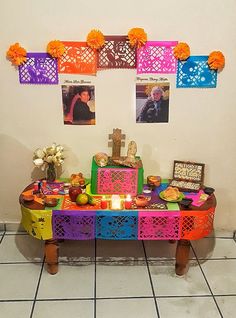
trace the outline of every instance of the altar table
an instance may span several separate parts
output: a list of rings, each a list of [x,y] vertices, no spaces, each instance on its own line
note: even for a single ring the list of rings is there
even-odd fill
[[[58,270],[58,252],[59,254],[58,240],[83,240],[100,239],[123,240],[168,240],[171,242],[177,241],[175,270],[177,275],[182,275],[187,272],[190,247],[190,240],[195,240],[200,239],[208,235],[212,231],[216,204],[216,197],[212,195],[199,207],[192,205],[187,208],[183,207],[180,203],[167,203],[159,199],[158,193],[163,190],[168,186],[168,180],[164,180],[159,188],[158,188],[150,194],[152,203],[156,201],[161,204],[166,204],[165,209],[137,208],[133,208],[129,210],[109,210],[111,209],[102,210],[100,206],[101,196],[95,196],[98,203],[94,206],[79,206],[75,203],[70,201],[69,195],[59,194],[51,196],[58,198],[58,206],[51,208],[45,206],[42,199],[36,195],[34,201],[28,202],[23,200],[23,193],[31,193],[33,188],[33,184],[27,186],[21,194],[19,199],[21,207],[22,217],[22,224],[26,231],[34,237],[45,241],[45,260],[47,264],[47,269],[50,274],[56,274]]]

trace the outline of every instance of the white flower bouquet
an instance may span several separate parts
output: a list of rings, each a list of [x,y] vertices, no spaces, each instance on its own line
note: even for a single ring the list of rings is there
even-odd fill
[[[42,171],[44,171],[46,167],[47,168],[48,168],[47,172],[52,171],[55,175],[55,166],[61,166],[63,163],[65,158],[64,158],[63,154],[64,148],[60,145],[55,144],[57,143],[53,143],[52,146],[48,147],[44,147],[43,149],[39,148],[34,151],[33,160],[34,165],[37,167],[41,167]],[[55,176],[48,176],[49,178],[47,179],[55,179]]]

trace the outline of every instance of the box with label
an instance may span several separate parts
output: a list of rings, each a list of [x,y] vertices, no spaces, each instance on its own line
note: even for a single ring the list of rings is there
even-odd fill
[[[197,163],[180,161],[174,161],[173,175],[173,179],[170,183],[169,185],[173,187],[177,187],[180,191],[197,192],[200,190],[203,184],[204,176],[204,169],[205,165],[201,163]]]

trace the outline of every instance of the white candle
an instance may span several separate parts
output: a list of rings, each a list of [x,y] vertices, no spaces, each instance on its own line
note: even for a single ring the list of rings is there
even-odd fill
[[[111,209],[121,209],[121,199],[119,195],[112,195],[111,198]]]

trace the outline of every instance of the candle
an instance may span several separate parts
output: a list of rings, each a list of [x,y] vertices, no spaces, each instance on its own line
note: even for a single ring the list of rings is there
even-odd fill
[[[35,193],[36,192],[39,190],[38,183],[39,182],[35,182],[33,185]]]
[[[125,201],[125,209],[131,209],[132,205],[132,200],[131,195],[128,194]]]
[[[111,209],[117,210],[121,209],[121,199],[119,195],[112,195],[111,198]]]
[[[101,209],[107,209],[107,201],[105,196],[103,196],[101,200]]]

